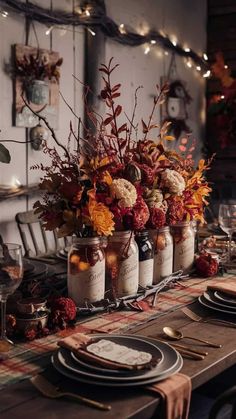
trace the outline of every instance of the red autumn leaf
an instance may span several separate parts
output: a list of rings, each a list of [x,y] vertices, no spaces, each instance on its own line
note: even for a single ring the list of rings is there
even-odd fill
[[[119,141],[119,145],[120,149],[122,149],[126,146],[127,142],[127,140],[126,139],[122,139]]]
[[[109,123],[113,120],[113,116],[107,118],[103,121],[104,125],[106,125],[111,124]]]
[[[115,110],[115,116],[119,116],[121,114],[122,110],[122,109],[121,105],[118,105]]]
[[[147,133],[148,132],[148,128],[146,124],[143,120],[142,118],[142,121],[143,133]]]
[[[116,92],[121,86],[121,84],[119,84],[115,85],[112,89],[112,92]]]
[[[118,133],[120,133],[126,130],[127,128],[127,123],[125,123],[118,129]]]
[[[120,96],[120,93],[116,92],[118,93],[111,94],[113,95],[110,97],[115,98],[116,98]]]
[[[105,68],[101,68],[100,66],[99,71],[106,73],[104,74],[109,74],[109,71]]]

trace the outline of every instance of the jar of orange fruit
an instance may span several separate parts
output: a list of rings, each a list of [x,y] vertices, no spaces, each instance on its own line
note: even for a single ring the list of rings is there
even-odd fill
[[[68,294],[75,302],[79,306],[84,306],[88,302],[96,302],[104,298],[105,288],[105,261],[104,250],[100,240],[98,237],[88,237],[84,238],[78,238],[75,243],[71,247],[68,256],[68,274],[67,278],[68,290]]]

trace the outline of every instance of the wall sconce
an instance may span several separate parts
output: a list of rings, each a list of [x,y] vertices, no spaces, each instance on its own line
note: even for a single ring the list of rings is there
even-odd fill
[[[48,138],[49,134],[48,130],[39,123],[39,124],[34,127],[30,130],[30,139],[32,148],[36,151],[38,151],[42,149],[42,143],[44,139],[46,141]]]

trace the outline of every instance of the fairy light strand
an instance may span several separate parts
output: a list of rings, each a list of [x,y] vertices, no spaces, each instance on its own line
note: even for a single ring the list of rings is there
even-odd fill
[[[152,46],[157,45],[163,49],[165,56],[170,51],[190,60],[196,66],[201,67],[204,76],[209,69],[208,58],[205,52],[202,57],[191,49],[180,45],[176,39],[169,37],[161,31],[153,30],[143,35],[132,31],[128,31],[124,24],[119,25],[106,14],[104,1],[99,2],[95,7],[87,3],[85,8],[82,4],[76,8],[74,13],[69,13],[58,10],[51,11],[30,2],[24,3],[17,0],[0,0],[1,4],[8,6],[8,8],[26,16],[30,19],[44,24],[48,27],[53,26],[83,26],[89,28],[95,33],[94,28],[99,27],[105,35],[115,41],[124,45],[135,46],[139,46],[143,44],[148,44]],[[4,16],[1,10],[2,17],[8,17],[4,9]]]

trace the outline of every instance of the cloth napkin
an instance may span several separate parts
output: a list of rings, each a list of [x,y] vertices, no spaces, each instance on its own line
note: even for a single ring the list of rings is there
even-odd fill
[[[57,345],[64,348],[68,349],[76,354],[80,358],[89,361],[93,364],[97,364],[106,368],[115,369],[129,370],[130,371],[143,369],[148,368],[156,364],[159,360],[154,360],[146,364],[136,365],[122,364],[124,363],[117,362],[100,357],[95,354],[91,353],[86,350],[86,346],[94,341],[94,338],[85,335],[81,333],[76,333],[63,339],[58,342]]]
[[[207,290],[217,291],[222,292],[226,294],[236,298],[236,278],[232,279],[227,279],[218,281],[217,284],[207,286]]]
[[[148,389],[158,393],[162,396],[164,403],[162,407],[163,411],[160,415],[161,418],[170,419],[187,419],[188,417],[191,397],[192,386],[191,385],[191,380],[188,376],[181,373],[177,373],[172,376],[162,381],[152,385],[148,387]]]

